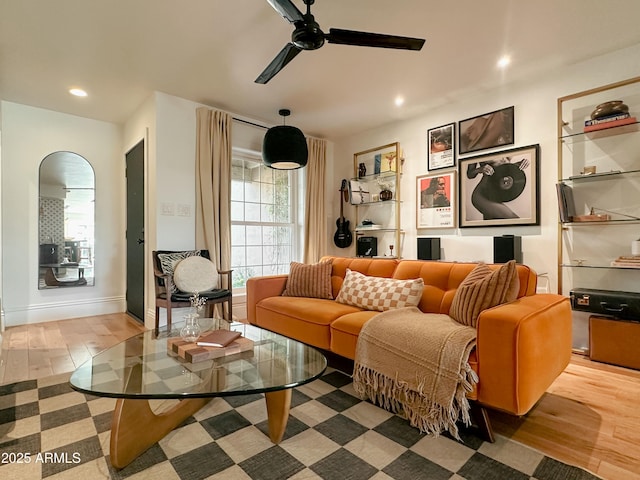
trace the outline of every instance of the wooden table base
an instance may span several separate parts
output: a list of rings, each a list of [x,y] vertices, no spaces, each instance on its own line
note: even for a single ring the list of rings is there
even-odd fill
[[[117,400],[112,419],[110,446],[110,460],[113,466],[120,469],[126,466],[209,402],[212,398],[197,398],[181,400],[178,404],[165,412],[157,414],[152,411],[148,400],[140,399],[121,399]],[[265,393],[270,438],[273,443],[279,443],[284,435],[289,415],[291,396],[291,389],[277,391]]]

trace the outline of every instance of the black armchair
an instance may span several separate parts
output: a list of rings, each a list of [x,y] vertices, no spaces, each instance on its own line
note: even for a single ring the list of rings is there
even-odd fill
[[[173,268],[168,266],[166,259],[170,256],[186,258],[197,254],[192,252],[198,252],[201,257],[210,259],[209,250],[189,251],[177,251],[159,250],[152,253],[153,257],[155,296],[155,334],[159,333],[159,316],[160,308],[165,308],[167,313],[167,331],[171,331],[172,315],[172,308],[182,308],[191,306],[190,298],[194,292],[185,292],[178,290],[174,283]],[[207,316],[213,316],[213,306],[221,303],[222,317],[230,323],[232,319],[232,270],[224,271],[218,271],[220,288],[199,292],[199,296],[206,299]]]

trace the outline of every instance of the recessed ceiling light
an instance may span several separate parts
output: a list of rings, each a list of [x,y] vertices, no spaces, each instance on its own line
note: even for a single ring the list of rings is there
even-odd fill
[[[73,88],[69,90],[69,93],[75,96],[81,97],[85,97],[88,95],[86,91],[82,89],[78,88]]]
[[[498,60],[497,64],[498,68],[504,69],[505,68],[510,64],[511,60],[509,56],[505,55]]]
[[[405,101],[404,97],[400,96],[397,96],[394,101],[395,105],[398,107],[399,107],[403,105]]]

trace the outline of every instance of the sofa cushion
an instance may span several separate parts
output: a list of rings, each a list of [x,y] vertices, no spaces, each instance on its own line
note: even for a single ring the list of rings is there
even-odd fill
[[[355,307],[338,303],[332,300],[312,298],[275,296],[261,299],[256,306],[256,325],[266,329],[298,340],[322,349],[329,350],[331,342],[330,325],[339,317],[360,311]]]
[[[450,310],[449,315],[461,324],[475,327],[477,323],[477,318],[483,310],[508,302],[516,300],[519,288],[519,282],[516,270],[516,262],[512,260],[493,272],[490,267],[483,263],[478,264],[467,276],[459,286],[455,294]]]
[[[367,276],[355,271],[348,269],[341,289],[336,299],[337,302],[355,306],[368,310],[385,311],[390,309],[417,306],[424,288],[423,278],[402,280],[388,278]]]
[[[290,270],[286,285],[282,295],[287,296],[332,299],[331,281],[332,261],[328,260],[313,264],[304,264],[296,262],[291,262],[290,266]]]

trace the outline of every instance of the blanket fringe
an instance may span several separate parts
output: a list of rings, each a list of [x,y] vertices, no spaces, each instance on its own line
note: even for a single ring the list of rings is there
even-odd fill
[[[457,440],[461,440],[458,432],[457,423],[459,419],[467,426],[471,425],[470,406],[466,394],[473,390],[474,386],[478,381],[478,377],[466,361],[463,366],[451,405],[440,405],[432,401],[428,401],[422,391],[426,378],[417,379],[417,389],[411,388],[408,383],[395,378],[391,378],[355,362],[353,377],[353,385],[355,390],[361,398],[370,400],[383,408],[406,418],[412,426],[424,433],[436,436],[446,430]]]

